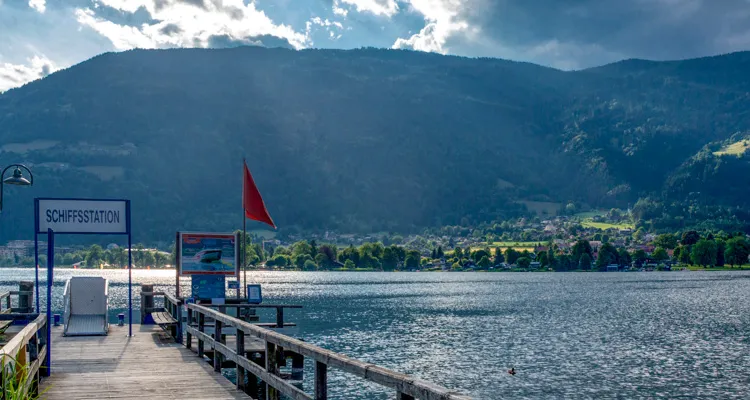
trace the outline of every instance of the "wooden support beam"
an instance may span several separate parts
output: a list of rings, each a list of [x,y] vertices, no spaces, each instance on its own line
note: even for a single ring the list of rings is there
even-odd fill
[[[315,368],[315,400],[327,400],[327,365],[321,362],[316,361]]]
[[[202,333],[204,332],[205,328],[205,314],[203,313],[199,313],[198,320],[198,331]],[[204,355],[204,341],[203,339],[199,334],[198,339],[198,356],[202,358]]]
[[[238,363],[236,363],[236,385],[238,390],[244,390],[246,385],[245,380],[245,369]],[[245,347],[244,343],[245,341],[245,337],[244,332],[238,329],[236,337],[236,349],[235,351],[237,355],[241,356],[245,354]]]
[[[274,375],[278,373],[276,362],[276,345],[270,342],[266,342],[266,357],[265,368],[268,373]],[[277,389],[268,383],[266,386],[266,400],[279,400],[279,393]]]

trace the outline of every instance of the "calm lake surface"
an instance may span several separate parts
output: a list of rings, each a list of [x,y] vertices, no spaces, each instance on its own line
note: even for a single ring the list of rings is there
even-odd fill
[[[248,282],[263,284],[264,303],[302,303],[304,310],[286,310],[286,320],[299,323],[299,328],[285,329],[285,333],[338,352],[463,391],[479,399],[522,398],[749,398],[750,388],[750,272],[549,273],[404,273],[248,272]],[[102,275],[110,279],[110,305],[113,316],[127,308],[127,271],[115,270],[89,271],[56,269],[53,308],[61,311],[63,281],[72,274]],[[390,399],[395,395],[349,375],[329,372],[332,399]],[[157,290],[174,290],[174,271],[133,271],[135,308],[139,305],[140,283],[157,284]],[[0,269],[0,290],[15,290],[20,279],[33,279],[33,269]],[[312,369],[308,362],[304,386],[310,392]],[[505,373],[512,365],[519,373],[513,377]],[[189,280],[183,280],[183,290],[189,290]]]

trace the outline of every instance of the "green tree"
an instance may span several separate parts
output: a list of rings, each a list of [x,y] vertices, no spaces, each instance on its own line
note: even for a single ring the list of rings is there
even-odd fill
[[[463,252],[461,248],[460,247],[456,247],[454,250],[454,257],[461,259],[463,256]]]
[[[527,257],[521,257],[516,260],[517,265],[521,268],[522,268],[526,269],[529,268],[531,261],[531,259]]]
[[[317,269],[318,267],[314,261],[310,259],[309,259],[305,261],[303,265],[303,270],[310,271],[318,270]]]
[[[345,263],[347,260],[351,260],[355,265],[358,265],[359,261],[359,252],[357,249],[350,245],[349,247],[343,250],[339,256],[339,259]]]
[[[361,252],[359,262],[360,263],[356,265],[361,268],[380,269],[381,265],[380,260],[368,252],[366,250],[365,252]]]
[[[678,241],[674,234],[670,233],[666,233],[657,236],[654,241],[654,246],[666,249],[675,249]]]
[[[391,271],[397,268],[399,260],[397,252],[394,250],[393,245],[385,248],[382,260],[382,265],[383,269],[387,271]]]
[[[349,269],[354,269],[357,267],[351,259],[347,259],[344,264],[344,268]]]
[[[335,266],[337,261],[337,249],[335,245],[324,244],[319,247],[318,251],[318,255],[322,255],[322,259],[318,266],[324,267],[331,268]]]
[[[577,241],[574,245],[571,250],[572,261],[575,263],[580,263],[580,259],[583,254],[587,254],[590,262],[593,258],[593,250],[588,240],[581,240]]]
[[[716,243],[717,247],[716,266],[724,266],[725,264],[725,260],[726,242],[725,240],[718,238],[714,240]]]
[[[292,257],[294,261],[294,266],[301,269],[304,268],[305,262],[309,260],[309,261],[313,261],[312,257],[310,257],[309,253],[300,253]]]
[[[604,243],[599,250],[595,265],[597,269],[606,269],[606,266],[617,263],[618,257],[618,253],[616,248],[612,244],[608,243]]]
[[[652,259],[657,262],[661,262],[666,260],[670,257],[669,256],[667,252],[664,248],[660,247],[657,247],[652,254]]]
[[[486,269],[487,267],[488,269],[491,264],[491,263],[488,257],[486,255],[482,257],[477,264],[480,267]]]
[[[515,264],[520,256],[520,253],[511,247],[508,247],[505,251],[505,258],[507,263],[511,264]]]
[[[310,253],[311,257],[315,257],[318,253],[318,248],[316,240],[313,239],[309,241],[310,246],[310,250],[309,255]]]
[[[629,252],[624,248],[620,248],[618,251],[618,264],[622,266],[630,266],[632,262],[632,258]]]
[[[502,264],[505,260],[505,258],[500,247],[495,247],[493,261],[495,266]]]
[[[96,244],[94,244],[89,248],[88,253],[86,257],[86,263],[88,267],[94,268],[98,268],[100,264],[103,260],[104,253],[102,247]]]
[[[705,239],[701,239],[693,245],[691,253],[691,260],[694,264],[704,266],[712,266],[716,264],[717,246],[715,241]]]
[[[289,263],[289,259],[287,255],[282,254],[278,254],[273,256],[270,260],[268,260],[266,264],[269,266],[272,266],[285,267],[290,264]]]
[[[732,266],[736,265],[740,266],[748,262],[748,257],[750,254],[750,245],[744,236],[735,236],[728,240],[726,244],[725,255],[725,260]]]
[[[410,270],[419,268],[421,259],[421,256],[419,252],[415,250],[411,250],[407,252],[405,260],[405,267]]]
[[[298,241],[291,245],[291,254],[292,258],[296,260],[299,255],[310,255],[312,251],[312,247],[310,245],[307,241]],[[299,265],[300,269],[303,265]]]
[[[635,262],[638,267],[642,267],[645,262],[647,259],[647,255],[644,250],[640,249],[638,249],[633,252],[632,256],[632,260]]]
[[[589,254],[584,252],[580,257],[578,265],[580,270],[581,269],[583,270],[587,270],[591,269],[592,258]]]
[[[473,259],[476,264],[483,257],[490,257],[490,253],[487,250],[481,249],[472,253],[471,255],[472,261]]]
[[[538,261],[542,267],[546,267],[548,265],[547,252],[543,251],[541,251],[537,256],[536,261]]]
[[[437,251],[437,258],[441,258],[440,259],[444,258],[444,252],[442,248],[442,246],[438,246]]]
[[[691,262],[691,246],[680,246],[680,252],[678,260],[681,263],[686,264],[690,264]]]
[[[697,243],[701,238],[697,231],[691,230],[692,231],[687,231],[683,233],[681,240],[681,244],[684,245],[691,246]]]

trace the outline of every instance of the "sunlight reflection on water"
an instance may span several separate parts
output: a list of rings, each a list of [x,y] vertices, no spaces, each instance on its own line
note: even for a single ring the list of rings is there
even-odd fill
[[[326,348],[462,391],[480,399],[519,398],[632,398],[675,397],[746,398],[750,380],[746,373],[750,368],[750,273],[570,273],[566,274],[510,273],[369,273],[255,272],[248,274],[249,282],[262,283],[265,303],[302,303],[304,310],[288,310],[287,320],[299,323],[299,327],[284,332]],[[71,274],[101,275],[110,279],[112,316],[127,306],[127,270],[56,270],[53,308],[61,309],[63,283]],[[331,399],[393,399],[393,393],[340,373],[330,373]],[[157,290],[173,290],[174,271],[133,271],[135,318],[139,304],[139,284],[146,283],[157,285]],[[19,279],[33,279],[33,269],[0,269],[0,290],[14,290]],[[304,388],[312,389],[312,364],[307,362]],[[504,371],[513,365],[519,373],[512,377]],[[185,291],[189,290],[188,278],[181,283]]]

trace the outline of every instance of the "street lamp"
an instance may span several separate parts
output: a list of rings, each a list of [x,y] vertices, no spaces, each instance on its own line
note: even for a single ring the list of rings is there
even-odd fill
[[[21,186],[29,186],[33,185],[33,175],[29,169],[25,166],[21,164],[12,164],[3,169],[0,175],[0,212],[2,211],[3,197],[3,185],[5,184]],[[6,171],[15,166],[12,177],[5,178]],[[30,179],[24,177],[21,168],[27,171]]]

